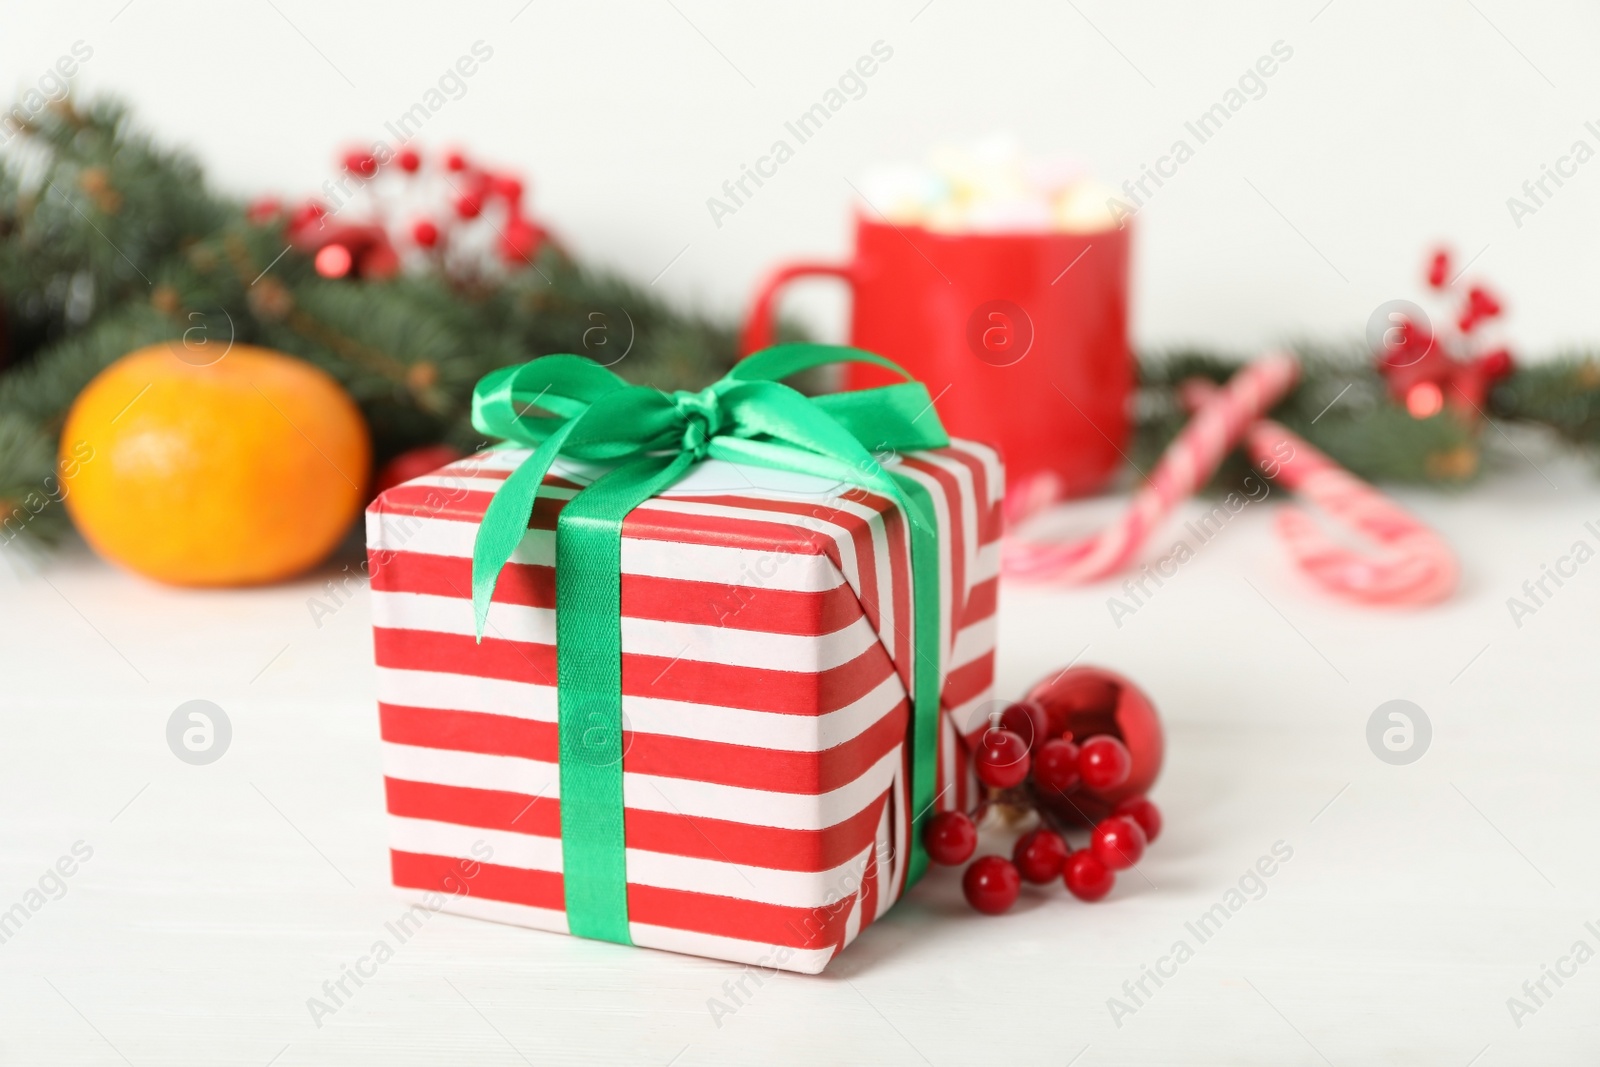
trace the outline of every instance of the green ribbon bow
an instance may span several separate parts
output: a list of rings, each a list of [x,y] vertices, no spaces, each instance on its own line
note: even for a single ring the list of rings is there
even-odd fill
[[[545,477],[556,457],[614,465],[564,505],[556,528],[556,608],[559,771],[565,904],[571,933],[629,945],[623,814],[620,577],[622,520],[633,508],[677,483],[700,459],[711,458],[815,475],[869,489],[895,501],[909,518],[915,626],[911,744],[913,822],[907,885],[921,876],[928,862],[921,835],[935,799],[940,673],[940,595],[938,534],[931,496],[916,479],[883,468],[872,452],[938,448],[950,443],[924,386],[888,359],[853,348],[799,344],[774,347],[746,358],[706,390],[670,393],[629,383],[591,360],[574,355],[550,355],[485,375],[474,391],[472,419],[477,431],[533,450],[492,498],[475,539],[472,580],[475,627],[480,641],[499,574],[524,536]],[[808,398],[778,380],[834,361],[873,363],[908,379],[878,388]]]

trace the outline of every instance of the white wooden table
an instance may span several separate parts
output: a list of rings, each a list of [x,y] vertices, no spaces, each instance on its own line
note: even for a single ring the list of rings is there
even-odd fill
[[[1600,962],[1563,961],[1579,940],[1600,952],[1600,789],[1595,754],[1600,745],[1600,562],[1586,563],[1517,627],[1505,601],[1581,539],[1600,549],[1600,489],[1590,473],[1540,457],[1557,490],[1527,468],[1466,496],[1406,498],[1458,544],[1467,574],[1458,599],[1429,613],[1384,614],[1337,606],[1298,585],[1272,540],[1269,504],[1252,505],[1119,628],[1105,606],[1111,585],[1069,592],[1006,588],[1001,609],[1001,695],[1010,695],[1076,656],[1130,673],[1150,690],[1169,724],[1169,762],[1156,791],[1168,827],[1143,864],[1100,906],[1033,891],[1005,918],[970,913],[950,872],[935,873],[819,977],[772,977],[720,1020],[707,1007],[741,967],[437,915],[318,1027],[306,1004],[382,936],[402,908],[389,889],[366,595],[357,585],[318,626],[308,605],[338,564],[299,584],[252,591],[188,592],[151,586],[71,549],[1,584],[0,910],[24,907],[0,947],[0,1061],[9,1064],[641,1064],[864,1063],[1480,1065],[1595,1062],[1600,1056]],[[1427,755],[1405,767],[1379,761],[1365,739],[1370,713],[1395,697],[1417,702],[1434,728]],[[190,699],[214,700],[232,722],[232,743],[217,763],[188,766],[167,747],[167,719]],[[1280,841],[1289,858],[1203,943],[1189,929]],[[1569,972],[1534,1003],[1523,988],[1548,966]],[[1133,1000],[1124,988],[1158,963],[1170,975]],[[1072,517],[1082,525],[1111,506],[1096,503]],[[1193,958],[1161,962],[1181,939]],[[1537,1010],[1512,1019],[1511,996]]]

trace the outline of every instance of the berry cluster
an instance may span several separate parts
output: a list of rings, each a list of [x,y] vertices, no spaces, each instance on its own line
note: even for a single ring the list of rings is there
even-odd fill
[[[1515,363],[1508,349],[1485,338],[1485,327],[1503,314],[1502,304],[1490,290],[1480,284],[1464,284],[1448,250],[1439,249],[1430,256],[1426,273],[1427,286],[1441,298],[1458,300],[1458,309],[1437,328],[1421,309],[1412,304],[1407,312],[1391,312],[1388,325],[1377,343],[1378,368],[1387,380],[1392,394],[1416,418],[1430,418],[1449,406],[1466,419],[1478,419],[1492,385],[1512,372]]]
[[[348,276],[379,280],[394,276],[401,268],[403,256],[431,259],[448,274],[478,276],[493,262],[510,269],[532,264],[549,234],[524,211],[525,184],[517,175],[480,166],[458,151],[446,153],[431,162],[408,146],[397,151],[349,150],[342,159],[343,177],[324,183],[325,198],[311,198],[289,211],[275,198],[264,198],[251,205],[249,217],[260,225],[282,220],[290,243],[313,256],[316,272],[329,279]],[[359,192],[370,208],[361,219],[346,218],[344,208]]]
[[[1109,815],[1094,823],[1087,846],[1073,851],[1066,840],[1066,825],[1057,813],[1063,801],[1087,823],[1090,819],[1070,798],[1081,789],[1096,794],[1119,789],[1129,781],[1134,761],[1124,742],[1110,734],[1091,735],[1078,744],[1069,731],[1052,736],[1050,717],[1038,702],[1026,700],[1009,705],[981,736],[973,756],[975,774],[987,791],[975,812],[945,811],[928,820],[924,840],[932,862],[953,867],[968,862],[977,848],[977,825],[991,805],[1035,809],[1042,824],[1017,839],[1010,859],[993,854],[978,858],[963,874],[963,891],[970,905],[984,914],[1003,914],[1017,901],[1023,881],[1043,885],[1060,877],[1071,894],[1085,901],[1099,901],[1113,889],[1116,871],[1134,866],[1161,831],[1161,816],[1155,805],[1143,796],[1130,796],[1114,804]]]

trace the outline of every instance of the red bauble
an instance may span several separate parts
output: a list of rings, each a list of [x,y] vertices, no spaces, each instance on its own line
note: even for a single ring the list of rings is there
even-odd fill
[[[1138,823],[1129,818],[1114,816],[1101,821],[1095,828],[1091,837],[1090,850],[1099,861],[1109,868],[1119,870],[1134,866],[1143,856],[1146,845],[1145,836]]]
[[[1144,833],[1147,843],[1153,843],[1159,835],[1163,825],[1160,810],[1145,797],[1133,797],[1125,800],[1116,805],[1113,814],[1134,821]]]
[[[980,738],[978,749],[974,756],[974,770],[981,782],[994,788],[1003,789],[1018,785],[1028,776],[1031,763],[1027,747],[1022,738],[1006,729],[991,727]]]
[[[1020,892],[1020,874],[1012,862],[1000,856],[990,855],[978,859],[967,868],[963,877],[964,895],[973,908],[983,913],[992,915],[1004,913],[1014,904]]]
[[[1050,719],[1042,707],[1030,701],[1019,701],[1008,706],[1001,714],[1000,726],[1020,736],[1032,753],[1050,736]]]
[[[924,842],[930,859],[935,863],[948,866],[960,865],[968,860],[974,852],[977,844],[977,831],[973,820],[963,812],[947,811],[936,814],[928,821],[924,833]]]
[[[454,208],[457,214],[464,219],[476,218],[482,211],[482,202],[481,197],[475,194],[470,193],[460,196],[455,202]]]
[[[1069,854],[1069,848],[1061,836],[1052,830],[1041,827],[1028,832],[1018,839],[1013,849],[1013,860],[1022,878],[1034,884],[1045,884],[1060,875]]]
[[[1070,854],[1064,866],[1063,879],[1067,889],[1077,898],[1090,902],[1097,901],[1105,897],[1114,886],[1115,878],[1113,871],[1095,857],[1090,850],[1084,849]]]
[[[430,220],[418,220],[412,227],[412,238],[418,246],[425,248],[432,248],[438,243],[440,232],[438,226]]]
[[[415,173],[420,169],[421,163],[420,155],[415,150],[407,148],[401,150],[396,156],[396,162],[402,171],[409,173]]]
[[[468,165],[464,155],[459,152],[451,152],[446,157],[445,164],[447,169],[453,172],[458,172],[466,170]]]
[[[1052,738],[1040,745],[1034,755],[1033,773],[1035,785],[1041,789],[1064,795],[1078,788],[1081,783],[1079,768],[1080,751],[1077,745],[1065,738]]]
[[[1121,740],[1132,758],[1128,779],[1115,788],[1099,791],[1084,787],[1074,794],[1071,805],[1059,797],[1051,809],[1064,819],[1081,820],[1073,805],[1093,819],[1102,818],[1122,799],[1147,794],[1159,775],[1164,755],[1163,729],[1156,710],[1144,692],[1130,680],[1114,672],[1094,667],[1075,667],[1043,680],[1028,693],[1026,698],[1040,704],[1051,718],[1052,734],[1069,732],[1077,739],[1105,733]]]
[[[1119,786],[1126,782],[1132,767],[1131,755],[1121,741],[1111,735],[1098,735],[1086,739],[1080,748],[1079,769],[1086,787],[1102,794]]]
[[[443,444],[422,446],[400,453],[378,470],[373,483],[373,497],[393,487],[423,476],[462,458],[463,453],[451,446]]]

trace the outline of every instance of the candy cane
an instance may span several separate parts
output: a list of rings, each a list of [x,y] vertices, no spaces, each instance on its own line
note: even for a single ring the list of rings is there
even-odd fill
[[[1298,377],[1298,365],[1292,356],[1274,351],[1239,370],[1227,384],[1203,400],[1190,422],[1168,447],[1157,466],[1122,518],[1096,535],[1071,542],[1053,544],[1030,542],[1014,537],[1007,540],[1002,566],[1008,575],[1049,578],[1073,584],[1099,579],[1124,567],[1178,503],[1191,496],[1209,481],[1227,454],[1238,444],[1250,426],[1285,395]]]
[[[1392,606],[1418,605],[1442,601],[1454,591],[1460,577],[1456,555],[1442,537],[1370,485],[1339,467],[1334,461],[1282,425],[1262,419],[1251,428],[1245,444],[1254,462],[1275,480],[1317,505],[1330,518],[1371,539],[1381,549],[1374,555],[1364,555],[1333,540],[1301,508],[1283,507],[1276,516],[1277,531],[1294,563],[1315,583],[1328,592],[1361,603]]]
[[[1365,555],[1328,537],[1314,520],[1301,509],[1285,506],[1276,517],[1277,531],[1294,563],[1318,586],[1337,596],[1376,606],[1418,605],[1440,601],[1453,593],[1459,578],[1459,566],[1452,550],[1440,536],[1367,483],[1349,473],[1301,437],[1272,420],[1260,419],[1248,429],[1244,444],[1253,463],[1271,479],[1317,505],[1328,517],[1377,543],[1381,550],[1374,556]],[[1188,382],[1181,392],[1185,403],[1196,411],[1215,396],[1218,389],[1207,381]]]

